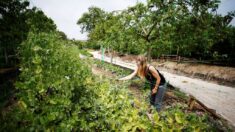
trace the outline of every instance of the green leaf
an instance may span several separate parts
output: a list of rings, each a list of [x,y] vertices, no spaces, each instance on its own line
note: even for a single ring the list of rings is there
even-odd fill
[[[160,118],[159,117],[158,113],[154,113],[153,116],[153,118],[154,122],[158,122]]]
[[[25,110],[27,107],[27,106],[25,102],[21,100],[19,102],[20,106],[22,106]]]
[[[177,113],[175,113],[175,118],[176,122],[181,124],[182,123],[182,119],[180,115]]]
[[[168,123],[172,124],[173,123],[173,119],[171,117],[167,117],[167,119]]]
[[[51,99],[49,102],[51,104],[57,104],[57,102]]]

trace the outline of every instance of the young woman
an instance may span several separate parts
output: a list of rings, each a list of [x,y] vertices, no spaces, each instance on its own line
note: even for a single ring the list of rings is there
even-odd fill
[[[139,56],[137,59],[137,67],[135,71],[131,74],[127,76],[120,79],[118,80],[128,80],[132,78],[136,75],[138,75],[141,79],[145,79],[147,80],[149,84],[151,89],[150,94],[150,104],[154,106],[158,112],[161,110],[162,101],[165,93],[166,87],[167,84],[165,79],[163,75],[154,67],[148,64],[146,58],[143,56]]]

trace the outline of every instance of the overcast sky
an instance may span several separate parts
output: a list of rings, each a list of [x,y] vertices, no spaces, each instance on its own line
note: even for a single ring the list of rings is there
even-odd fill
[[[52,19],[53,19],[59,30],[64,32],[70,39],[74,38],[76,39],[83,40],[87,39],[86,34],[81,34],[80,29],[80,27],[76,24],[78,19],[82,16],[83,13],[87,12],[89,7],[92,6],[96,6],[106,11],[121,10],[126,8],[129,6],[134,6],[137,1],[141,2],[145,2],[147,0],[94,0],[30,0],[30,2],[31,6],[35,6],[42,10],[46,15]],[[222,2],[220,6],[219,5],[218,13],[225,14],[229,11],[235,10],[235,0],[221,0]],[[235,25],[235,20],[233,20],[231,24]]]

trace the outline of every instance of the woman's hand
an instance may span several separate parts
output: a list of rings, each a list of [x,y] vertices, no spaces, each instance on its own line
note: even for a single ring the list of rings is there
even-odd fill
[[[117,79],[120,81],[127,80],[125,78],[121,78]]]
[[[152,95],[157,93],[158,88],[156,86],[153,90],[152,88]]]
[[[117,80],[123,81],[124,80],[128,80],[132,79],[136,74],[137,76],[137,70],[139,69],[135,69],[135,71],[131,74],[125,77],[119,79]]]

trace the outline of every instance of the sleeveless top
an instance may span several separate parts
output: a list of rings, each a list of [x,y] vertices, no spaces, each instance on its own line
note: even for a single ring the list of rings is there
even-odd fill
[[[149,69],[150,66],[149,65],[146,72],[146,76],[145,77],[149,82],[151,86],[151,89],[153,89],[155,85],[157,80],[153,75]],[[160,82],[159,86],[162,85],[163,85],[167,82],[166,81],[163,75],[154,67],[158,73],[161,79]]]

